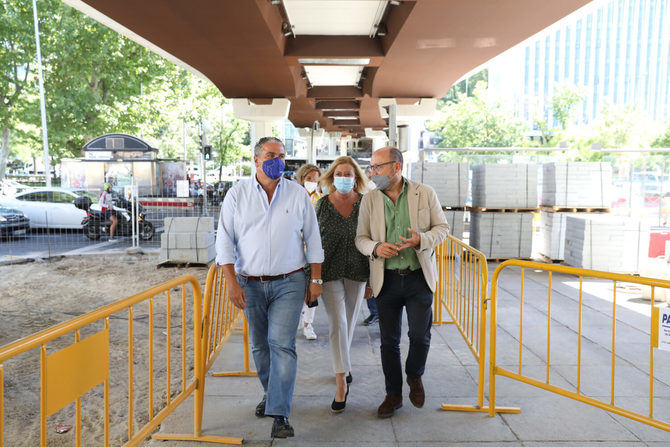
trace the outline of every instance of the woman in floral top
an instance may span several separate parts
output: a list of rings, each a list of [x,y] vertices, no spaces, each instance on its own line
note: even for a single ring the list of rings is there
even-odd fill
[[[331,352],[337,387],[337,391],[330,409],[336,413],[344,411],[351,378],[350,350],[355,326],[364,296],[369,275],[368,259],[358,251],[354,244],[361,198],[366,186],[366,179],[357,163],[351,157],[343,156],[335,160],[320,181],[331,193],[318,200],[316,210],[324,252],[324,261],[322,265],[323,292],[322,299],[329,319]]]
[[[315,164],[305,164],[300,167],[296,173],[296,181],[306,189],[312,201],[314,206],[323,195],[320,193],[317,181],[322,172]],[[316,307],[309,307],[304,303],[301,314],[303,334],[307,340],[316,340],[317,336],[312,325],[314,318]]]

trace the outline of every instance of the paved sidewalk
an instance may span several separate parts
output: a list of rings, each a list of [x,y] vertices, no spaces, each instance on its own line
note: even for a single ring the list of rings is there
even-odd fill
[[[670,446],[670,433],[531,386],[501,377],[497,378],[497,405],[521,407],[521,414],[498,414],[493,419],[482,413],[443,412],[439,408],[442,403],[475,404],[477,368],[473,357],[454,326],[435,326],[424,381],[427,397],[425,407],[419,410],[410,404],[405,386],[404,406],[391,419],[377,419],[375,410],[384,397],[383,377],[380,364],[378,327],[364,327],[361,323],[367,312],[364,305],[352,347],[353,381],[344,414],[332,414],[329,409],[335,390],[329,350],[327,320],[323,307],[319,306],[315,320],[318,341],[307,341],[300,334],[297,340],[299,365],[291,419],[297,435],[293,438],[270,440],[271,418],[257,419],[252,412],[263,394],[256,377],[207,378],[203,429],[206,434],[244,437],[246,446],[363,446],[443,447],[522,446],[527,447]],[[633,288],[617,288],[615,404],[646,414],[649,407],[649,303],[641,300],[639,291]],[[583,319],[581,390],[586,394],[610,402],[610,387],[612,284],[585,280]],[[550,384],[575,389],[577,381],[578,280],[554,274],[551,310]],[[526,271],[522,372],[544,382],[546,376],[547,305],[546,274]],[[499,305],[498,364],[518,372],[519,304],[519,271],[501,277],[501,300]],[[661,420],[670,421],[670,353],[655,350],[654,416]],[[211,371],[241,369],[241,335],[237,333],[232,336]],[[192,397],[163,423],[160,431],[165,433],[192,432]],[[169,447],[198,445],[190,442],[149,441],[145,445]],[[406,334],[402,344],[404,358],[407,346]]]

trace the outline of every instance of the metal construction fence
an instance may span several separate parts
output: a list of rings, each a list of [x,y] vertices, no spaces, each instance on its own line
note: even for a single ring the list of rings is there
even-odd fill
[[[61,421],[74,421],[75,445],[138,445],[157,428],[159,424],[187,398],[194,393],[194,426],[192,434],[183,435],[155,434],[156,439],[181,439],[222,443],[242,444],[242,438],[203,435],[202,428],[205,376],[227,340],[243,319],[243,314],[225,298],[226,289],[221,270],[212,265],[208,275],[204,298],[197,279],[191,275],[183,276],[16,341],[0,348],[0,445],[46,445],[54,441],[55,431],[46,429]],[[231,374],[254,374],[249,369],[248,328],[243,324],[245,371]],[[5,418],[20,418],[20,424],[15,419],[11,433],[6,432]],[[176,289],[182,293],[172,294]]]
[[[436,249],[438,279],[434,297],[434,324],[454,324],[477,362],[477,405],[465,405],[443,404],[442,410],[489,412],[489,407],[484,405],[486,358],[486,347],[488,266],[485,255],[454,237],[450,236]],[[520,409],[509,407],[495,407],[494,412],[518,413]],[[448,313],[450,320],[444,321],[444,310]]]
[[[52,188],[30,188],[14,194],[0,195],[0,256],[48,258],[61,255],[119,251],[136,245],[146,249],[159,249],[165,228],[164,223],[167,217],[193,217],[212,216],[217,223],[223,195],[212,195],[205,204],[202,197],[179,198],[173,197],[151,197],[115,195],[115,213],[118,221],[113,241],[109,241],[111,220],[97,217],[100,209],[97,203],[100,194],[99,190]],[[83,196],[91,198],[92,206],[88,211],[76,207],[74,201]]]
[[[489,416],[495,416],[496,380],[499,375],[579,401],[670,432],[670,422],[654,418],[654,407],[661,396],[655,395],[655,350],[659,343],[659,326],[656,296],[664,294],[670,289],[670,280],[665,280],[598,271],[520,260],[508,260],[499,265],[494,272],[491,281],[491,317],[489,366]],[[650,288],[651,314],[646,319],[648,333],[637,327],[626,327],[618,318],[617,290],[626,283]],[[598,315],[599,321],[609,321],[608,333],[597,332],[601,328],[592,328],[584,325],[585,299],[585,279],[604,281],[612,286],[610,315]],[[575,304],[569,312],[563,309],[560,318],[576,323],[576,334],[560,332],[552,311],[552,273],[575,277],[571,289]],[[515,348],[508,343],[503,346],[498,343],[498,331],[501,327],[497,316],[502,308],[507,322],[515,318],[518,334],[510,335],[517,339],[516,372],[504,367],[497,361],[501,351],[505,349],[505,363],[509,365],[515,356],[509,350]],[[570,370],[574,373],[574,387],[552,382],[552,358],[574,356]],[[506,293],[519,297],[519,305],[515,312],[513,303],[502,306],[499,280],[503,273],[515,273],[519,273],[519,293],[509,290],[510,286],[506,282]],[[544,363],[541,377],[528,371],[532,366],[524,364],[524,351],[528,357],[528,342],[544,348]],[[648,349],[648,359],[633,357],[630,350],[622,357],[616,348],[627,342]],[[645,380],[648,387],[648,398],[645,403],[630,399],[630,395],[622,394],[632,386],[638,389]],[[541,288],[536,287],[529,293],[524,293],[528,287],[525,280],[528,271],[536,275],[546,273]],[[640,381],[617,380],[617,361],[620,369],[628,366]],[[609,348],[605,351],[594,346],[590,338],[611,339]],[[545,325],[532,315],[545,316]],[[552,352],[552,346],[562,346],[557,352]],[[564,298],[568,292],[565,287],[560,291]],[[546,297],[539,293],[546,288]]]

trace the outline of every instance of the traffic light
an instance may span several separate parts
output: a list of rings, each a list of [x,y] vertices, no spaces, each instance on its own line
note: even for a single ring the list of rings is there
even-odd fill
[[[211,153],[212,147],[211,145],[207,145],[203,147],[204,160],[210,160],[211,158]]]

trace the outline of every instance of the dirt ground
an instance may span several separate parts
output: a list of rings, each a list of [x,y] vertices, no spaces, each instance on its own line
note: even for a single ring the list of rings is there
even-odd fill
[[[208,268],[157,268],[157,255],[128,256],[124,255],[87,256],[65,258],[47,263],[33,263],[0,267],[0,347],[11,342],[185,274],[193,274],[198,278],[203,293]],[[39,446],[40,349],[34,349],[6,362],[4,366],[4,446]],[[128,438],[128,325],[128,311],[123,311],[110,317],[110,445],[122,445]],[[135,432],[149,420],[149,306],[147,302],[133,307],[133,423]],[[154,299],[154,362],[153,366],[154,392],[153,404],[154,414],[162,408],[167,398],[167,296],[162,294]],[[171,293],[170,322],[170,395],[175,396],[182,388],[182,292],[174,289]],[[88,446],[103,445],[103,386],[99,385],[82,397],[82,444]],[[74,445],[75,407],[70,405],[47,419],[48,446]],[[186,287],[186,321],[187,347],[192,346],[192,293]],[[74,334],[69,334],[46,345],[48,355],[74,342]],[[99,322],[81,330],[82,339],[103,329],[103,323]],[[186,350],[187,378],[192,376],[192,347]],[[61,424],[72,425],[73,429],[63,434],[56,433],[56,426]]]

